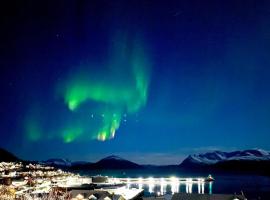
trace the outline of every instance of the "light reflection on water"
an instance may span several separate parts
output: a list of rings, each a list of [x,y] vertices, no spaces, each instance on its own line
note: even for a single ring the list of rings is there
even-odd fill
[[[212,185],[208,182],[192,183],[192,193],[203,193],[207,194],[211,193],[220,194],[232,194],[236,193],[239,194],[242,190],[246,196],[250,198],[247,199],[258,199],[259,197],[262,199],[270,199],[270,176],[265,176],[252,174],[226,173],[216,173],[215,176],[215,180]],[[188,177],[205,177],[208,175],[205,173],[187,173],[179,171],[171,171],[149,170],[131,170],[127,171],[123,175],[123,171],[111,170],[98,171],[92,170],[94,171],[80,171],[80,175],[93,176],[100,174],[106,176],[113,177],[117,177],[117,179],[126,179],[129,177],[132,182],[130,187],[135,187],[140,188],[145,190],[144,195],[147,196],[152,196],[161,194],[172,193],[171,189],[170,178],[167,178],[173,175],[179,178],[185,179]],[[144,183],[147,177],[152,177],[156,179],[160,180],[160,183],[154,185],[153,192],[158,191],[155,193],[150,194],[148,190],[148,183]],[[186,181],[180,181],[178,191],[184,193],[186,192]],[[135,179],[142,181],[135,183],[132,180]],[[161,177],[164,177],[164,182],[161,182]],[[138,179],[139,176],[142,179]]]
[[[212,194],[212,189],[213,183],[211,181],[209,184],[209,194]]]
[[[158,196],[168,194],[172,194],[181,192],[182,193],[196,193],[203,194],[205,193],[212,194],[213,186],[213,182],[206,182],[202,180],[199,179],[196,181],[193,180],[188,178],[184,181],[180,181],[176,178],[170,178],[170,180],[162,178],[158,180],[150,177],[146,181],[139,177],[138,181],[134,182],[127,182],[127,188],[133,188],[144,189],[145,194],[153,196]]]

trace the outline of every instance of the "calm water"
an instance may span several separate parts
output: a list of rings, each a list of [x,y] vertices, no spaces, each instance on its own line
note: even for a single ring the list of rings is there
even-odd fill
[[[143,180],[151,180],[151,178],[158,178],[159,181],[154,183],[151,181],[143,181],[143,183],[133,183],[127,184],[127,187],[143,188],[145,192],[144,193],[145,196],[156,196],[166,194],[172,194],[176,192],[195,193],[229,193],[231,194],[238,193],[242,190],[249,199],[256,198],[260,197],[261,199],[270,200],[270,177],[254,175],[242,174],[220,174],[212,174],[216,180],[211,183],[192,183],[187,181],[179,182],[168,181],[164,182],[162,178],[176,177],[185,179],[190,178],[207,177],[208,174],[202,173],[189,173],[178,171],[168,170],[164,171],[160,170],[127,170],[123,171],[117,170],[100,170],[98,171],[93,171],[81,172],[81,174],[90,176],[99,174],[108,176],[112,177],[125,178],[143,178]]]

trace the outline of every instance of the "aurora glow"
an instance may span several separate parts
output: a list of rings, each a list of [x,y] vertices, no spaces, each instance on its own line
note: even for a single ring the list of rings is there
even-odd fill
[[[27,135],[27,138],[31,141],[36,141],[42,138],[41,130],[38,124],[38,122],[37,122],[33,119],[27,119],[25,123],[25,131]]]
[[[41,139],[43,138],[42,129],[41,123],[42,123],[40,114],[40,110],[38,105],[35,105],[31,107],[26,114],[25,118],[23,122],[24,130],[27,138],[31,141],[37,141]]]
[[[148,94],[149,76],[150,67],[149,63],[149,59],[146,53],[143,49],[143,45],[139,45],[138,40],[131,41],[123,40],[115,42],[119,45],[114,45],[112,56],[114,57],[107,59],[109,60],[106,74],[106,77],[99,73],[91,74],[91,67],[85,66],[81,67],[84,69],[77,69],[77,73],[73,73],[69,79],[61,86],[64,100],[69,109],[74,112],[83,104],[89,101],[93,101],[103,104],[100,115],[104,115],[101,126],[96,133],[88,133],[94,136],[93,138],[103,141],[114,138],[116,131],[120,126],[123,113],[133,114],[146,104]],[[81,135],[74,132],[74,134],[68,134],[68,141],[65,137],[65,142],[71,142]],[[128,53],[124,50],[129,47]]]
[[[124,114],[135,114],[147,103],[149,80],[150,82],[150,67],[149,57],[143,47],[144,45],[137,39],[121,39],[117,36],[112,46],[110,56],[107,63],[101,63],[102,67],[106,69],[106,76],[104,76],[104,71],[100,71],[98,66],[94,66],[90,64],[81,66],[74,66],[71,74],[66,73],[65,80],[55,85],[56,96],[57,94],[69,110],[67,114],[73,119],[69,121],[63,120],[63,122],[55,126],[53,130],[48,130],[48,128],[43,128],[38,125],[47,121],[51,123],[49,117],[39,117],[43,111],[39,105],[38,110],[30,114],[26,115],[25,128],[26,137],[31,141],[60,139],[65,143],[70,143],[77,140],[96,140],[103,141],[114,138],[117,130],[120,126]],[[82,116],[76,116],[82,107],[90,102],[94,102],[96,106],[87,108],[89,115],[95,114],[95,121],[91,124],[84,123],[80,120]],[[131,49],[126,52],[127,48]]]
[[[1,90],[0,107],[0,146],[25,159],[34,160],[48,159],[53,157],[77,160],[95,161],[103,157],[113,154],[142,163],[179,164],[181,155],[193,154],[200,150],[210,149],[226,151],[257,148],[270,149],[269,137],[270,129],[270,58],[270,23],[270,1],[232,1],[204,1],[195,3],[191,1],[125,1],[121,0],[111,1],[102,0],[80,1],[30,1],[6,1],[2,8],[0,40],[2,52],[0,56],[0,86]]]
[[[69,143],[73,141],[82,134],[82,129],[80,128],[69,128],[71,129],[67,129],[63,131],[63,138],[65,143]]]
[[[74,110],[78,108],[81,104],[89,100],[101,102],[115,105],[119,105],[124,106],[127,111],[131,112],[135,112],[142,106],[146,103],[149,79],[149,73],[148,75],[149,67],[148,62],[146,62],[145,54],[140,54],[136,52],[132,53],[136,55],[124,55],[128,58],[131,57],[131,59],[126,62],[124,67],[122,66],[118,66],[117,63],[113,63],[113,70],[107,72],[105,80],[104,81],[104,76],[102,79],[98,80],[94,77],[91,78],[91,72],[87,71],[80,72],[79,74],[73,76],[67,83],[64,94],[64,99],[70,110]],[[130,77],[124,77],[120,80],[116,79],[120,77],[118,73],[122,73],[123,77],[128,74],[132,74]]]

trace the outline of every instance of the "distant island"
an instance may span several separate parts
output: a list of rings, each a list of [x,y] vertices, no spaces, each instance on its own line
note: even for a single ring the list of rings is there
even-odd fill
[[[109,169],[113,170],[130,169],[138,169],[142,170],[147,169],[151,169],[153,168],[163,170],[169,169],[191,171],[207,171],[211,172],[215,171],[230,172],[255,173],[265,175],[270,175],[269,168],[270,170],[270,152],[260,149],[250,149],[252,150],[235,151],[229,152],[217,151],[209,152],[201,154],[196,154],[190,155],[185,159],[178,165],[165,165],[161,166],[151,165],[142,165],[125,159],[118,156],[112,155],[102,159],[94,163],[85,161],[77,162],[73,162],[69,160],[59,158],[49,159],[45,161],[31,161],[31,162],[38,163],[65,169],[70,170],[90,170]],[[4,149],[0,148],[0,161],[9,162],[20,161],[25,162],[29,162],[21,159]]]

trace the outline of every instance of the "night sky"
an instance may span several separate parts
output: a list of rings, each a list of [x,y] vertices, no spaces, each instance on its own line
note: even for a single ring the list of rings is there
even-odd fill
[[[54,1],[16,0],[1,2],[0,35],[0,136],[0,146],[7,149],[23,159],[45,159],[56,157],[80,160],[95,161],[106,156],[115,154],[139,163],[168,164],[178,164],[187,154],[217,149],[226,151],[239,149],[258,148],[270,150],[270,1],[245,0],[213,1],[182,1],[178,0],[164,1],[159,0],[119,1],[102,0]]]

